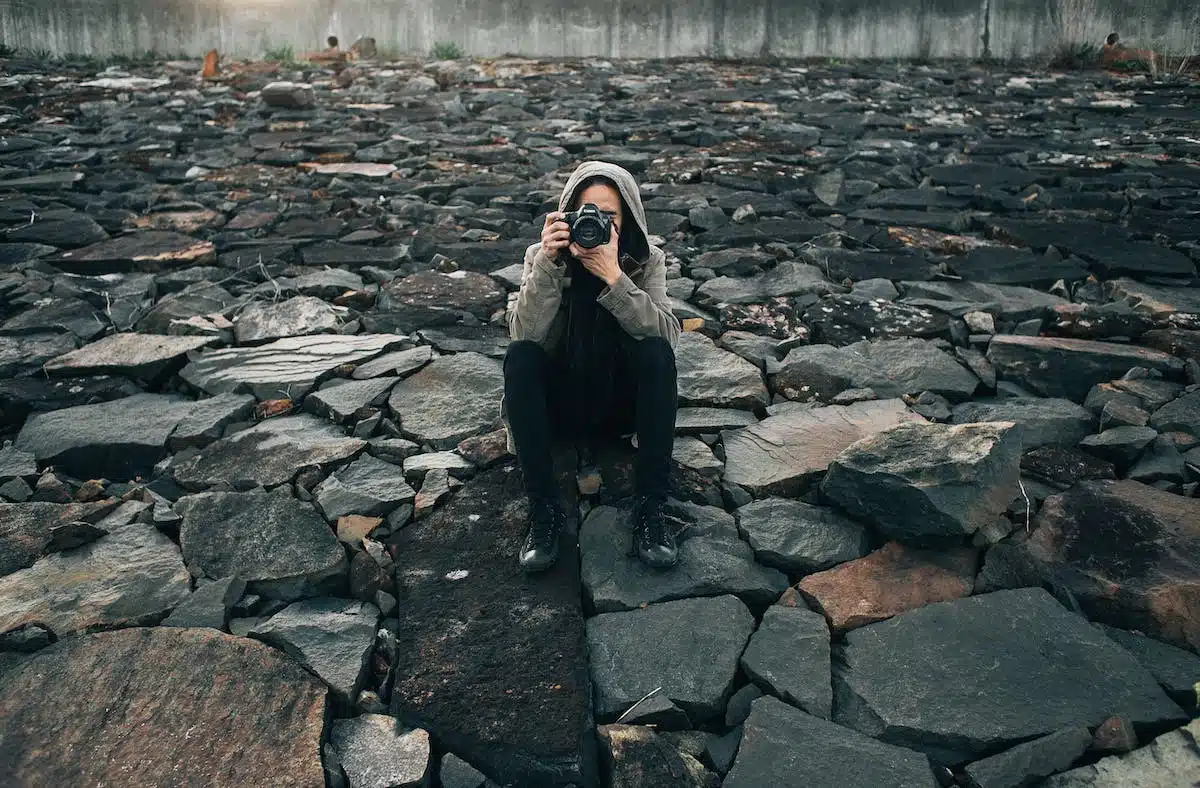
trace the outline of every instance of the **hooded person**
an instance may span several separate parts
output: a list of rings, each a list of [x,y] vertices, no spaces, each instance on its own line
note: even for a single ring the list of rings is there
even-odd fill
[[[635,179],[624,167],[590,160],[579,165],[563,187],[558,210],[546,215],[540,240],[526,249],[519,294],[509,317],[510,343],[504,361],[504,393],[501,405],[510,451],[517,455],[530,505],[530,521],[517,561],[528,572],[547,570],[557,559],[559,537],[565,521],[564,503],[554,475],[551,450],[553,438],[567,439],[584,448],[634,430],[637,435],[633,551],[650,566],[667,567],[677,563],[677,546],[663,516],[677,405],[677,379],[674,353],[680,330],[667,296],[664,253],[649,244],[645,213]],[[564,214],[591,204],[610,220],[608,242],[587,249],[574,240]]]

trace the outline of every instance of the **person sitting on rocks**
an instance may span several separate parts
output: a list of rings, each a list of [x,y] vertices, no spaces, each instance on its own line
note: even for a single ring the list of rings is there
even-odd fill
[[[505,417],[510,449],[518,458],[530,507],[529,526],[518,556],[520,568],[530,573],[550,568],[557,559],[559,537],[567,517],[553,471],[552,438],[570,439],[585,453],[599,440],[636,432],[633,550],[645,564],[666,568],[678,562],[675,536],[663,520],[677,404],[677,376],[674,353],[681,327],[672,311],[666,291],[665,254],[649,244],[646,217],[635,178],[625,169],[610,163],[588,160],[577,167],[562,190],[558,210],[546,215],[540,241],[526,249],[519,293],[509,320],[511,340],[504,361],[504,392],[500,410]],[[593,204],[611,221],[607,242],[589,249],[578,244],[563,212]]]

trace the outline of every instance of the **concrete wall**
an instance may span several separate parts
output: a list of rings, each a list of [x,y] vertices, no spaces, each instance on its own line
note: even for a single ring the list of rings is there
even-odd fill
[[[1048,10],[1051,2],[1091,7],[1077,26],[1098,43],[1114,28],[1132,45],[1159,47],[1171,52],[1200,52],[1200,0],[793,0],[381,0],[0,0],[0,39],[6,45],[56,53],[139,54],[149,50],[196,55],[213,48],[233,57],[258,57],[268,48],[289,45],[299,52],[320,48],[327,34],[338,35],[346,46],[361,35],[374,36],[383,50],[400,54],[426,54],[436,41],[454,41],[469,55],[489,57],[509,53],[546,56],[654,57],[690,56],[881,57],[974,57],[983,53],[982,34],[988,30],[991,54],[998,57],[1027,57],[1047,50],[1056,35]]]

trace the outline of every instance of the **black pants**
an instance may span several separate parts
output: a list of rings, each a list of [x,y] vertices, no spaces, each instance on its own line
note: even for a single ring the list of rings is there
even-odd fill
[[[598,420],[588,419],[565,386],[566,376],[561,363],[554,361],[542,346],[529,340],[510,343],[504,360],[505,407],[529,497],[553,497],[559,494],[554,477],[551,448],[553,438],[576,440],[602,440],[635,431],[638,437],[635,471],[637,493],[643,495],[667,495],[678,394],[674,352],[667,341],[658,337],[636,340],[622,331],[612,373],[615,381],[613,400]],[[595,434],[582,434],[579,425],[599,421]]]

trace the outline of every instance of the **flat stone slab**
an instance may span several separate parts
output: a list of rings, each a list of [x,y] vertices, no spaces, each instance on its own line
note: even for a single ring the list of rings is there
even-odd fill
[[[246,581],[249,592],[288,601],[324,593],[336,593],[342,589],[348,564],[344,550],[331,529],[310,505],[284,494],[215,492],[184,496],[172,508],[183,518],[179,535],[183,558],[195,575],[217,579],[234,576]]]
[[[354,458],[366,448],[366,441],[347,437],[337,425],[309,414],[298,414],[268,419],[210,444],[193,456],[176,464],[171,471],[176,481],[189,490],[199,490],[221,483],[228,483],[238,489],[250,489],[257,486],[271,488],[291,481],[304,466],[327,466]]]
[[[310,296],[296,296],[276,303],[252,302],[241,311],[233,322],[236,341],[240,345],[258,344],[287,337],[336,333],[345,318],[345,310],[340,310],[318,298]]]
[[[676,351],[676,364],[678,372],[678,391],[681,402],[691,405],[750,409],[756,407],[765,407],[770,399],[761,373],[757,367],[734,353],[718,348],[709,338],[694,332],[682,332]]]
[[[193,784],[226,788],[249,785],[286,785],[298,788],[324,788],[320,750],[325,711],[325,687],[284,655],[256,641],[201,628],[134,628],[59,640],[5,675],[0,685],[0,783],[7,785],[170,785]]]
[[[38,623],[48,628],[61,639],[75,633],[125,626],[143,626],[157,623],[190,594],[190,577],[176,544],[151,525],[133,524],[75,549],[45,556],[29,567],[0,578],[0,634],[29,623]]]
[[[979,385],[979,379],[950,355],[923,339],[901,339],[861,341],[844,347],[825,345],[809,345],[793,348],[784,359],[775,379],[775,389],[790,399],[801,400],[817,399],[826,403],[846,389],[871,388],[882,398],[899,397],[931,391],[955,401],[969,398]]]
[[[1106,757],[1095,763],[1055,775],[1042,782],[1039,788],[1131,788],[1135,786],[1192,788],[1195,784],[1195,777],[1200,771],[1200,720],[1195,720],[1180,729],[1163,734],[1145,746],[1125,755]]]
[[[520,785],[580,783],[595,769],[595,750],[591,738],[591,704],[579,590],[577,554],[571,532],[563,534],[558,563],[544,575],[524,576],[515,560],[525,529],[526,504],[517,474],[498,467],[481,474],[461,487],[443,508],[400,531],[396,580],[400,637],[390,711],[407,724],[423,728],[451,750],[498,781]]]
[[[97,242],[81,249],[67,251],[48,260],[55,266],[80,273],[95,274],[131,271],[161,271],[179,267],[211,264],[217,258],[213,242],[200,240],[181,233],[169,231],[147,230]]]
[[[52,464],[80,478],[107,478],[124,481],[138,474],[147,473],[166,455],[168,439],[179,423],[189,415],[193,403],[185,398],[171,395],[137,394],[132,396],[92,405],[84,405],[35,414],[26,421],[14,443],[18,449],[32,453],[41,465]]]
[[[388,514],[402,503],[413,500],[416,493],[406,482],[403,468],[368,455],[364,455],[326,478],[313,491],[318,509],[332,522],[344,515],[383,516]]]
[[[364,380],[353,380],[342,382],[338,379],[308,396],[305,401],[305,407],[309,410],[328,417],[343,424],[365,416],[369,410],[378,408],[385,403],[392,386],[396,383],[396,378],[375,378]]]
[[[739,533],[749,542],[758,561],[786,572],[797,573],[817,572],[866,555],[870,539],[865,527],[834,509],[776,497],[767,497],[742,506],[736,512]]]
[[[1016,424],[1015,432],[1024,451],[1051,444],[1074,446],[1095,431],[1096,416],[1081,405],[1066,399],[1054,398],[1014,397],[1014,398],[968,402],[955,406],[952,412],[952,424],[1007,421]]]
[[[832,712],[832,691],[830,679],[830,632],[823,615],[801,607],[775,605],[768,608],[741,657],[741,667],[752,680],[766,692],[823,719],[830,719]]]
[[[401,429],[406,436],[421,442],[427,442],[439,449],[453,449],[462,439],[494,429],[499,424],[501,395],[503,391],[503,372],[499,363],[478,353],[466,352],[437,358],[416,373],[398,383],[392,391],[388,404],[392,411],[399,416]]]
[[[915,544],[962,539],[993,523],[1018,493],[1021,447],[1012,422],[987,422],[955,425],[909,423],[900,425],[853,443],[833,460],[820,488],[824,497],[854,518],[869,523],[888,538]]]
[[[824,473],[833,459],[855,441],[907,421],[923,421],[921,417],[909,410],[901,399],[891,399],[809,409],[797,409],[770,417],[743,429],[721,431],[726,457],[725,481],[745,487],[755,492],[789,496],[803,490]]]
[[[150,381],[156,381],[182,367],[187,353],[211,344],[216,340],[207,337],[171,336],[131,333],[114,334],[48,361],[42,366],[46,373],[59,376],[114,374]]]
[[[756,564],[750,546],[740,539],[732,525],[694,528],[686,532],[679,546],[679,563],[669,572],[661,572],[644,565],[635,557],[629,555],[631,526],[628,511],[608,506],[598,506],[589,513],[578,539],[582,555],[582,578],[589,601],[597,612],[630,610],[646,604],[690,597],[734,595],[751,604],[766,604],[777,598],[787,587],[787,578],[782,572]]]
[[[1195,592],[1200,583],[1200,500],[1171,494],[1136,481],[1086,481],[1065,492],[1047,497],[1034,522],[1034,532],[1022,548],[1043,570],[1074,594],[1089,617],[1114,626],[1137,629],[1185,648],[1200,649],[1200,599]]]
[[[16,378],[37,374],[47,362],[77,348],[78,340],[70,333],[44,332],[17,336],[0,335],[0,378]]]
[[[1041,587],[1000,591],[931,605],[849,632],[834,655],[835,721],[890,743],[917,749],[948,765],[960,764],[1072,725],[1097,726],[1110,716],[1119,715],[1140,729],[1183,723],[1187,715],[1165,695],[1151,674],[1128,653],[1079,616],[1066,610]]]
[[[368,662],[375,643],[375,632],[380,612],[373,604],[353,600],[322,597],[297,601],[251,629],[248,635],[278,648],[325,682],[343,708],[349,708],[362,688],[368,675]]]
[[[600,614],[587,621],[587,636],[597,715],[600,720],[613,720],[650,692],[658,688],[696,724],[724,714],[725,704],[731,696],[739,659],[754,628],[754,620],[746,606],[734,596],[722,596],[705,599],[686,599],[651,605],[635,610]]]
[[[1059,397],[1082,403],[1092,386],[1120,378],[1133,367],[1145,367],[1159,371],[1169,376],[1181,376],[1183,368],[1182,360],[1156,350],[1115,343],[1062,338],[1003,335],[994,338],[989,345],[987,356],[1001,379],[1012,381],[1044,397]]]
[[[806,713],[769,695],[753,700],[749,718],[745,721],[742,741],[732,768],[722,784],[723,788],[793,788],[797,786],[837,785],[846,788],[934,788],[938,785],[925,754],[881,742],[857,732]]]
[[[364,334],[352,336],[322,335],[282,338],[261,346],[213,350],[195,355],[179,374],[186,382],[207,393],[248,392],[260,400],[287,398],[299,400],[322,380],[330,376],[342,365],[361,363],[407,342],[405,336],[385,334]]]
[[[1067,769],[1092,745],[1093,737],[1086,726],[1074,726],[1032,741],[1024,743],[998,754],[971,764],[965,770],[971,780],[981,788],[1012,788],[1016,786],[1027,785],[1036,780]]]
[[[32,565],[45,551],[51,542],[52,532],[55,528],[76,521],[95,521],[116,506],[116,501],[111,499],[103,502],[62,504],[42,502],[7,504],[0,502],[0,577]]]
[[[333,721],[330,740],[352,788],[424,788],[428,783],[431,757],[429,734],[421,729],[405,731],[394,717],[380,714],[363,714],[356,717]]]

